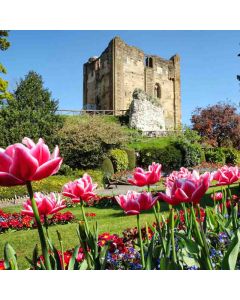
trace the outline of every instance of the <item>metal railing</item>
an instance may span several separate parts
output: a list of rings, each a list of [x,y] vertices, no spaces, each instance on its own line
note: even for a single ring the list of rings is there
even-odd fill
[[[57,110],[57,113],[61,115],[82,115],[86,114],[97,115],[117,115],[117,116],[121,115],[121,116],[126,114],[127,110],[74,110],[61,109]]]

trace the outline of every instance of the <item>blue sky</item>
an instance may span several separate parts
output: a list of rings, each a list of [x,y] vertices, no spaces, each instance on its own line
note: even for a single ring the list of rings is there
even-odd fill
[[[189,124],[192,111],[198,106],[202,107],[221,101],[230,101],[240,103],[240,87],[236,79],[236,74],[240,74],[240,58],[236,57],[240,50],[240,31],[10,31],[9,39],[12,46],[5,52],[0,52],[0,61],[9,71],[5,78],[9,81],[10,89],[14,89],[16,82],[32,69],[42,75],[46,87],[51,91],[54,98],[59,100],[59,107],[63,109],[82,109],[82,77],[83,63],[87,61],[90,56],[100,55],[114,36],[120,36],[126,43],[141,48],[145,53],[158,55],[167,59],[177,52],[181,58],[181,84],[182,106],[182,120],[184,124]]]

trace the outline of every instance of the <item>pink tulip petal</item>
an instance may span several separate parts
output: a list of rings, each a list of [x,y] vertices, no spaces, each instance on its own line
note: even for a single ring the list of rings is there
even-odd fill
[[[8,173],[4,172],[0,172],[0,186],[10,186],[21,185],[25,184],[25,182]]]
[[[32,177],[35,173],[38,167],[38,163],[36,159],[32,156],[28,148],[27,148],[22,145],[20,146],[22,147],[18,146],[15,148],[15,153],[13,158],[13,162],[9,170],[10,173],[16,177],[24,181],[31,180]]]
[[[45,163],[39,167],[34,175],[31,179],[34,180],[40,180],[44,178],[48,177],[56,173],[55,170],[60,168],[62,162],[62,158],[59,157],[59,158],[54,159],[49,161]]]
[[[11,164],[12,162],[12,158],[4,152],[0,152],[0,172],[8,172]]]
[[[46,162],[50,160],[50,154],[49,149],[47,145],[40,141],[40,142],[37,143],[36,146],[32,147],[30,151],[33,156],[38,160],[39,166],[40,166]]]

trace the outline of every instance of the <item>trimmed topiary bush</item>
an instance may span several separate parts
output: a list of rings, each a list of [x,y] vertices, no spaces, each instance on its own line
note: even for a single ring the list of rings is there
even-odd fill
[[[128,168],[129,170],[133,170],[136,166],[136,154],[134,149],[124,149],[127,154],[128,158]]]
[[[109,176],[110,177],[114,174],[114,170],[112,162],[109,158],[105,158],[103,161],[101,168],[105,176]]]
[[[171,145],[164,148],[149,148],[140,150],[139,154],[139,158],[138,161],[141,166],[146,167],[151,164],[152,164],[153,161],[157,163],[161,163],[163,171],[168,172],[179,169],[182,165],[182,152],[173,145]]]
[[[206,162],[214,163],[218,163],[225,164],[226,160],[226,157],[224,152],[222,148],[209,148],[205,150],[205,154]]]
[[[109,156],[113,164],[114,170],[116,172],[127,170],[128,166],[128,156],[125,150],[119,149],[113,149],[112,151],[111,149]]]

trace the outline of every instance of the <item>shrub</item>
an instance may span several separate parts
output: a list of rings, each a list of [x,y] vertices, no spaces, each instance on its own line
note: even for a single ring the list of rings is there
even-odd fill
[[[218,163],[225,164],[226,160],[226,157],[224,152],[222,148],[209,148],[205,150],[205,157],[207,162],[214,163]]]
[[[205,160],[204,152],[201,147],[200,144],[196,143],[192,143],[182,140],[179,141],[175,143],[177,149],[178,148],[182,153],[182,158],[183,156],[182,165],[185,167],[192,167],[198,165]]]
[[[61,154],[64,158],[64,162],[72,168],[77,168],[82,169],[99,167],[106,156],[106,153],[111,149],[120,147],[127,140],[127,136],[120,126],[116,123],[103,121],[105,120],[97,116],[83,116],[85,117],[71,118],[66,118],[63,128],[59,132],[57,138],[57,143],[61,150]]]
[[[236,165],[240,163],[240,156],[239,151],[235,150],[237,149],[231,148],[223,148],[223,153],[224,151],[226,159],[225,163],[228,164]]]
[[[129,170],[133,170],[136,166],[136,154],[134,149],[125,149],[126,154],[127,152],[128,160],[128,168]]]
[[[113,164],[114,170],[116,172],[127,170],[128,166],[128,156],[125,150],[118,149],[114,149],[110,151],[110,158]]]
[[[149,165],[154,161],[162,164],[163,171],[168,172],[180,168],[182,164],[182,152],[173,145],[171,145],[164,148],[148,148],[140,150],[139,155],[140,153],[139,160],[139,164],[143,166],[143,167],[147,167]]]
[[[58,172],[58,175],[62,175],[69,176],[73,174],[73,169],[69,166],[65,164],[62,164]]]

